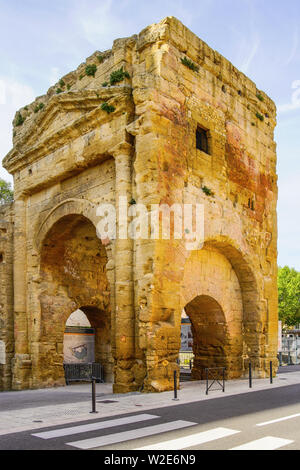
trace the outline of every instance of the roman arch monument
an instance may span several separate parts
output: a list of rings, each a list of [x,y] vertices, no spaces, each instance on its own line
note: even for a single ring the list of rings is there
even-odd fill
[[[45,94],[18,111],[13,124],[13,147],[2,163],[14,177],[14,203],[0,207],[0,390],[16,390],[64,385],[63,344],[66,321],[77,308],[84,312],[95,333],[95,360],[103,364],[106,380],[113,380],[115,392],[171,390],[180,346],[181,315],[184,309],[192,324],[194,361],[192,376],[197,380],[205,367],[226,367],[228,379],[244,376],[250,359],[257,377],[267,377],[270,359],[277,365],[277,191],[275,129],[276,109],[271,99],[227,60],[209,47],[174,17],[169,17],[131,37],[114,41],[111,51],[96,52],[76,69],[65,76]],[[120,221],[120,200],[133,213],[143,206],[149,210],[152,205],[201,205],[204,215],[203,244],[196,249],[188,249],[184,240],[174,237],[99,237],[97,228],[101,217],[97,208],[105,203],[116,207],[116,228],[130,223],[130,213]]]

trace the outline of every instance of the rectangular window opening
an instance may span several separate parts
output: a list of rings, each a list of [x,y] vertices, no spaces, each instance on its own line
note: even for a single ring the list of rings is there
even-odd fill
[[[198,126],[196,132],[196,147],[197,149],[206,153],[209,154],[209,140],[208,131]]]

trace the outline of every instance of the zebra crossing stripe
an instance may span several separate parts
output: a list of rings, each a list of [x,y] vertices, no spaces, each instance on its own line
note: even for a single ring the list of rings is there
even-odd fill
[[[142,414],[138,415],[120,418],[117,419],[99,422],[59,429],[32,434],[33,436],[44,439],[49,439],[71,435],[109,428],[119,426],[145,421],[159,418],[159,416],[148,414]]]
[[[239,433],[240,431],[219,427],[219,428],[212,429],[207,431],[194,434],[188,435],[184,437],[172,440],[161,442],[160,443],[142,447],[133,450],[180,450],[199,445],[219,439],[223,438]]]
[[[291,419],[296,418],[300,416],[300,413],[296,413],[298,414],[295,414],[279,418],[273,420],[260,423],[256,424],[256,426],[263,426],[273,424],[279,422],[280,422]]]
[[[161,424],[132,430],[93,438],[72,442],[66,444],[80,449],[86,450],[93,448],[101,447],[109,445],[123,442],[140,438],[185,428],[193,426],[199,424],[187,421],[179,420],[175,421]]]
[[[233,448],[229,450],[275,450],[279,448],[283,447],[294,442],[295,441],[269,436],[253,441],[247,443]]]

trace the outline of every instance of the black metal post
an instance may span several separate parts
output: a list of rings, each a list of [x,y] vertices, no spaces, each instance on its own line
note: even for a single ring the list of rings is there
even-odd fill
[[[177,372],[178,371],[174,370],[174,396],[173,401],[178,401],[177,394]]]
[[[249,364],[249,388],[252,388],[252,365],[250,361]]]
[[[208,395],[208,369],[206,369],[206,395]]]
[[[89,413],[99,413],[96,410],[96,380],[93,376],[92,379],[92,411]]]
[[[190,366],[190,371],[192,368],[192,361],[190,360],[189,362]]]
[[[223,368],[223,392],[225,392],[225,368]]]
[[[272,361],[270,361],[270,383],[273,384],[273,374]]]
[[[279,352],[279,365],[282,366],[282,352]]]

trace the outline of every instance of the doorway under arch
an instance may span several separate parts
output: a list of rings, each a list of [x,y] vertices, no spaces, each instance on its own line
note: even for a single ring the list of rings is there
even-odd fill
[[[39,301],[40,305],[40,328],[37,345],[38,349],[37,359],[34,365],[34,376],[35,386],[64,385],[64,372],[63,368],[64,356],[64,340],[65,326],[68,319],[75,310],[80,309],[86,316],[95,332],[95,361],[101,362],[104,368],[105,380],[112,381],[113,363],[111,353],[111,326],[110,287],[106,274],[107,254],[105,248],[97,236],[95,227],[90,220],[81,215],[70,214],[63,217],[54,224],[45,237],[41,248]]]
[[[184,310],[190,320],[191,324],[193,350],[194,360],[193,358],[192,379],[200,380],[204,378],[204,372],[205,368],[220,367],[225,367],[228,369],[230,358],[230,339],[225,315],[219,303],[213,298],[207,295],[199,295],[186,305]]]

